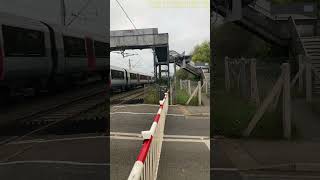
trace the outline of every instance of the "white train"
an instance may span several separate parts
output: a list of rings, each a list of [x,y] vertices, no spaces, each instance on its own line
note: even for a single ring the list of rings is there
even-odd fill
[[[121,90],[126,90],[134,88],[138,86],[143,86],[141,85],[152,83],[154,82],[154,78],[152,76],[141,73],[123,68],[121,68],[114,66],[110,66],[110,77],[111,89],[114,90],[116,89]]]
[[[6,13],[0,13],[0,101],[4,100],[6,97],[10,96],[10,92],[23,88],[48,89],[59,87],[60,82],[66,82],[71,83],[89,76],[95,75],[99,75],[106,80],[108,76],[107,71],[109,59],[109,43],[106,36],[82,31],[43,22],[24,17],[17,16]]]

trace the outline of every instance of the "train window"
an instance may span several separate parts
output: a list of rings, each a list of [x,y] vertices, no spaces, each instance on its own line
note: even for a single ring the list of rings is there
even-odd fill
[[[85,57],[86,55],[85,44],[85,40],[83,39],[69,36],[65,36],[63,37],[64,45],[65,57]]]
[[[111,70],[111,75],[112,79],[124,79],[124,72],[115,70]]]
[[[137,78],[137,74],[131,73],[130,72],[130,77],[132,80],[136,80]]]
[[[94,44],[95,52],[95,56],[98,58],[106,58],[110,57],[110,54],[108,50],[109,49],[109,45],[106,43],[101,42],[97,41],[95,41]]]
[[[27,29],[18,27],[14,27],[10,26],[2,25],[2,29],[4,42],[4,46],[5,56],[27,56],[44,57],[45,55],[45,48],[44,33],[40,31]]]
[[[143,75],[140,75],[140,79],[143,80],[147,80],[147,76]]]

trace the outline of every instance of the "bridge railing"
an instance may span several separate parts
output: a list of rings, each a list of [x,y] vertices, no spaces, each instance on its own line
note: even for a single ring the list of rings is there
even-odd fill
[[[164,132],[165,122],[169,104],[169,100],[168,93],[165,93],[164,99],[160,101],[160,106],[156,116],[154,117],[154,121],[149,131],[142,131],[143,143],[136,161],[129,175],[128,180],[154,180],[157,178],[157,174],[161,151]]]

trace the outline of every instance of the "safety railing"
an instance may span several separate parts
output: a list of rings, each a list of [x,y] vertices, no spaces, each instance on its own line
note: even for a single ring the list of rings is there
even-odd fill
[[[164,132],[165,122],[169,104],[169,100],[168,93],[165,93],[164,99],[160,101],[160,107],[155,117],[152,125],[149,131],[142,131],[143,143],[136,161],[129,175],[128,180],[154,180],[157,178],[157,174],[161,151]]]

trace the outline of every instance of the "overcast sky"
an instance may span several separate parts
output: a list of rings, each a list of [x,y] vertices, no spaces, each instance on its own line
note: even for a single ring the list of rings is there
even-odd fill
[[[175,50],[181,54],[184,50],[188,54],[190,54],[194,46],[206,40],[210,40],[210,16],[209,2],[207,8],[203,6],[199,7],[174,7],[167,4],[168,8],[163,8],[155,7],[150,4],[150,0],[118,0],[131,18],[137,29],[148,28],[158,28],[158,33],[169,33],[169,46],[170,50]],[[144,72],[149,74],[153,72],[153,62],[152,51],[147,49],[148,50],[134,50],[133,53],[137,53],[141,55],[124,58],[120,54],[111,53],[111,65],[113,65],[128,68],[128,59],[131,58],[132,65],[136,65],[133,69],[140,72]],[[116,0],[110,0],[110,30],[117,30],[134,29],[132,25],[116,2]],[[210,2],[208,0],[198,0],[199,2],[203,1]],[[183,1],[187,2],[187,0],[178,0]],[[131,53],[133,51],[126,51]]]
[[[106,36],[108,29],[110,29],[106,26],[109,16],[108,9],[108,0],[64,0],[66,16],[65,20],[68,25],[74,18],[74,14],[80,14],[68,27],[72,29],[79,29],[99,34]],[[61,5],[59,0],[0,0],[0,12],[10,13],[15,15],[28,17],[34,19],[44,21],[48,23],[59,24],[61,25],[61,11]],[[83,9],[83,11],[80,10]]]

